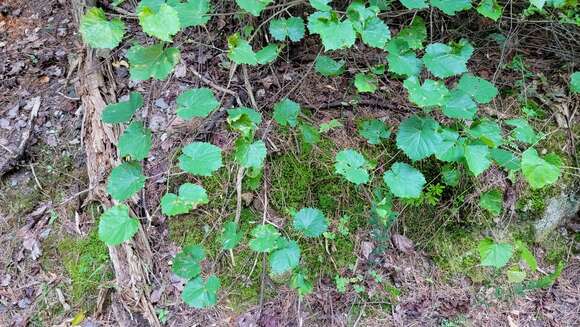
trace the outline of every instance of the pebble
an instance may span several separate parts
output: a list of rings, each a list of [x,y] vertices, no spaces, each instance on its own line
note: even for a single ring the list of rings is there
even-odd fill
[[[10,129],[10,121],[7,119],[3,118],[1,119],[0,120],[0,128],[5,129]]]
[[[158,98],[154,103],[156,107],[160,108],[161,109],[167,109],[169,107],[164,98]]]

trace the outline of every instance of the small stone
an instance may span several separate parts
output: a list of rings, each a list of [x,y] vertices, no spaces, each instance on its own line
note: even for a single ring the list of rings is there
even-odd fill
[[[161,109],[167,109],[169,107],[167,103],[165,102],[164,98],[158,98],[154,103],[155,106]]]
[[[3,118],[1,119],[0,120],[0,128],[5,129],[7,129],[8,130],[10,126],[10,121],[7,119]]]

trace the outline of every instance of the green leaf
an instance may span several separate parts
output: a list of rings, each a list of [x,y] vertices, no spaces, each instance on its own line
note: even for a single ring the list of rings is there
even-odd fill
[[[318,209],[314,208],[303,208],[294,215],[293,225],[294,229],[303,233],[307,237],[318,237],[328,230],[328,223],[326,218],[322,212]]]
[[[532,271],[536,271],[538,267],[538,265],[535,257],[533,254],[526,245],[526,244],[519,240],[518,239],[515,243],[516,250],[518,251],[522,260],[524,260],[528,266]]]
[[[141,94],[137,92],[131,92],[129,96],[129,100],[127,101],[107,105],[103,110],[101,117],[102,121],[109,124],[126,122],[130,120],[134,112],[143,106],[143,98]]]
[[[503,144],[503,139],[501,129],[497,123],[488,119],[482,119],[472,124],[467,133],[472,137],[480,140],[488,146],[492,148],[495,148]]]
[[[125,31],[125,25],[118,17],[109,21],[106,18],[105,13],[101,8],[92,7],[82,16],[80,24],[80,31],[83,38],[84,42],[94,48],[103,48],[112,49],[119,45],[123,38]]]
[[[357,73],[355,76],[354,84],[357,89],[358,93],[373,93],[376,91],[377,87],[377,83],[376,78],[372,75],[367,74],[363,73]]]
[[[313,287],[312,282],[308,281],[305,274],[301,272],[295,272],[292,277],[291,282],[291,287],[297,290],[299,295],[301,297],[311,293],[313,289]]]
[[[404,6],[409,9],[423,9],[428,7],[426,0],[400,0],[401,4]]]
[[[367,120],[363,121],[359,128],[359,134],[366,139],[368,143],[374,145],[382,143],[382,139],[387,139],[390,137],[391,133],[387,127],[384,122],[378,119],[373,119],[371,120]]]
[[[165,3],[160,6],[158,10],[154,11],[150,8],[146,6],[140,6],[138,13],[139,22],[144,32],[161,40],[171,42],[172,38],[180,29],[180,23],[177,11],[172,7]]]
[[[118,245],[132,238],[139,228],[139,221],[130,217],[129,214],[129,206],[122,204],[110,208],[102,214],[99,221],[98,234],[99,239],[109,246]]]
[[[521,118],[514,119],[506,120],[506,124],[515,127],[515,128],[512,132],[515,139],[523,143],[528,144],[534,144],[538,142],[540,138],[526,120]]]
[[[183,148],[183,153],[179,158],[179,167],[183,170],[197,176],[211,176],[213,172],[217,171],[218,169],[222,167],[222,157],[220,148],[209,143],[201,142],[193,142]]]
[[[267,46],[256,52],[256,59],[258,64],[263,65],[271,63],[276,60],[278,56],[279,50],[278,46],[275,44],[271,44]]]
[[[554,283],[558,277],[559,277],[565,266],[564,262],[560,261],[556,267],[554,272],[542,277],[537,280],[530,281],[525,287],[525,289],[547,288],[554,284]]]
[[[180,186],[179,191],[179,198],[191,208],[189,209],[196,209],[199,205],[206,204],[209,202],[208,196],[206,191],[201,185],[189,183],[185,183]]]
[[[297,118],[300,112],[300,105],[293,101],[288,99],[284,99],[274,105],[274,112],[273,117],[276,122],[282,126],[286,126],[288,125],[295,128],[298,122]]]
[[[345,61],[343,60],[337,61],[325,55],[321,55],[317,57],[315,64],[315,70],[322,75],[328,77],[333,77],[341,75],[345,70]]]
[[[409,100],[421,108],[436,106],[442,106],[445,102],[449,92],[444,83],[428,79],[420,86],[417,76],[411,76],[404,81],[403,85],[409,93]]]
[[[444,101],[443,110],[442,109],[443,114],[450,118],[470,120],[474,119],[477,111],[477,105],[472,99],[470,95],[463,91],[459,89],[454,89],[445,97]]]
[[[427,46],[423,57],[423,61],[428,70],[436,77],[441,78],[446,78],[463,73],[467,72],[467,62],[473,51],[473,47],[467,40],[461,40],[458,44],[451,46],[440,43],[434,43]]]
[[[256,54],[253,50],[249,42],[240,38],[238,33],[237,33],[228,37],[228,58],[237,64],[241,64],[258,65],[258,60]]]
[[[497,88],[490,82],[486,80],[472,75],[472,74],[463,74],[458,84],[458,89],[468,94],[473,97],[475,101],[481,104],[485,104],[490,102],[498,93]]]
[[[208,88],[197,88],[188,90],[179,95],[176,100],[177,107],[176,112],[179,117],[187,120],[196,117],[204,118],[220,106],[212,91]]]
[[[243,9],[248,12],[252,15],[257,17],[269,4],[273,2],[273,0],[236,0],[236,3]]]
[[[429,117],[422,118],[415,115],[404,120],[400,125],[397,133],[396,140],[397,147],[401,150],[414,161],[423,159],[431,155],[436,153],[443,140],[440,134],[438,133],[439,125],[433,118]]]
[[[170,48],[164,49],[162,42],[148,47],[143,47],[138,44],[133,45],[128,51],[126,55],[129,61],[130,67],[130,76],[132,80],[137,81],[148,80],[146,79],[152,78],[162,80],[166,79],[180,59],[180,51],[176,48]]]
[[[333,119],[325,123],[320,124],[319,133],[325,133],[333,129],[343,127],[343,125],[340,121],[336,119]]]
[[[138,121],[133,121],[119,138],[119,151],[121,157],[130,156],[134,160],[142,160],[146,158],[152,146],[152,137],[151,130],[143,126],[143,123]]]
[[[206,258],[204,248],[199,245],[190,245],[185,247],[184,247],[182,251],[175,256],[172,267],[172,272],[178,276],[187,279],[191,279],[197,277],[201,273],[201,269],[200,262]]]
[[[464,148],[464,155],[469,169],[475,176],[479,175],[487,169],[488,169],[491,164],[491,160],[489,158],[490,155],[488,146],[483,144],[477,143],[471,144],[466,144]]]
[[[240,108],[229,109],[227,110],[228,116],[228,120],[234,120],[238,117],[242,115],[247,115],[251,122],[257,126],[261,124],[262,120],[262,114],[253,109],[246,107],[238,107]]]
[[[268,253],[271,252],[277,248],[278,241],[280,238],[280,234],[276,228],[270,225],[263,224],[255,227],[251,232],[252,239],[249,241],[249,245],[252,250],[256,252],[264,252]]]
[[[498,4],[496,0],[482,0],[477,8],[477,12],[483,16],[491,19],[495,21],[496,21],[501,17],[502,13],[502,7]]]
[[[375,16],[368,19],[364,22],[364,28],[361,33],[361,38],[364,43],[372,47],[383,49],[388,41],[392,38],[388,27],[380,18]]]
[[[409,26],[406,26],[397,34],[396,39],[399,39],[407,43],[407,46],[411,49],[419,50],[423,48],[423,42],[426,40],[427,34],[426,26],[424,20],[419,16],[415,16],[412,22]]]
[[[458,185],[461,177],[461,174],[459,170],[455,169],[448,165],[444,166],[441,172],[442,176],[442,182],[449,186],[454,187]]]
[[[335,163],[335,172],[341,175],[351,182],[357,185],[366,184],[369,180],[369,175],[367,168],[369,165],[368,161],[358,152],[354,150],[350,149],[340,151],[336,156]]]
[[[142,169],[138,162],[133,161],[124,163],[112,169],[111,173],[108,179],[107,187],[107,191],[115,200],[122,201],[128,199],[144,187],[145,181],[146,179],[142,172]]]
[[[489,212],[494,216],[499,216],[501,213],[503,205],[503,193],[496,189],[494,190],[488,191],[481,194],[479,201],[479,206],[485,209]]]
[[[422,173],[413,167],[405,163],[397,162],[391,166],[391,168],[384,174],[383,179],[391,192],[396,196],[400,198],[419,198],[426,181]]]
[[[313,145],[319,142],[320,140],[320,135],[317,129],[314,127],[310,125],[305,123],[301,123],[300,126],[300,130],[303,142],[307,144]]]
[[[506,274],[509,282],[514,283],[520,283],[524,281],[526,276],[526,273],[523,271],[521,271],[516,268],[515,268],[507,271]]]
[[[580,93],[580,72],[574,72],[570,77],[570,90],[576,93]]]
[[[232,221],[225,222],[225,224],[220,237],[220,242],[222,245],[222,249],[227,250],[232,250],[238,245],[241,240],[243,235],[238,231],[238,227],[236,223]]]
[[[331,0],[309,0],[310,5],[314,8],[321,11],[331,11],[332,9],[332,7],[327,4],[331,2]]]
[[[175,194],[173,193],[167,193],[161,198],[161,202],[160,200],[162,214],[169,216],[169,217],[187,213],[191,210],[191,206],[184,201]]]
[[[204,282],[201,276],[187,282],[181,296],[182,300],[189,306],[200,309],[210,307],[216,304],[217,300],[217,292],[221,286],[219,278],[214,275],[212,275]]]
[[[498,269],[503,267],[507,264],[513,253],[513,248],[511,244],[505,243],[495,243],[491,238],[487,238],[480,241],[478,248],[479,253],[482,266],[489,266],[494,267]]]
[[[262,167],[265,158],[267,154],[267,150],[266,146],[264,142],[260,140],[250,143],[244,140],[241,140],[237,142],[236,141],[234,158],[242,167],[247,168],[253,168],[258,169]]]
[[[399,38],[394,38],[387,45],[387,50],[389,53],[386,58],[389,66],[389,71],[402,76],[414,76],[419,75],[423,64],[421,60],[417,58],[416,54],[410,50],[409,46],[406,41]]]
[[[561,158],[554,154],[549,154],[542,159],[534,148],[530,148],[522,153],[521,167],[524,176],[530,185],[532,189],[538,189],[556,182],[560,175]]]
[[[472,9],[471,0],[431,0],[431,5],[441,10],[445,13],[449,15],[454,15],[458,12],[465,10]]]
[[[505,150],[496,148],[491,150],[491,158],[500,166],[510,171],[515,171],[520,169],[520,161],[512,152]]]
[[[282,238],[279,245],[279,248],[270,254],[269,259],[270,269],[273,275],[279,275],[291,270],[299,265],[300,257],[300,249],[298,245],[295,241],[289,241]]]
[[[440,134],[442,138],[442,142],[438,146],[435,154],[437,159],[447,162],[457,162],[461,160],[464,156],[464,150],[465,140],[464,138],[460,138],[458,133],[454,130],[448,128],[444,128]]]
[[[534,6],[539,9],[542,9],[546,3],[546,0],[532,0],[528,1]]]
[[[315,12],[308,17],[308,28],[311,34],[319,34],[321,38],[325,51],[337,50],[351,47],[356,42],[356,34],[351,21],[349,20],[340,21],[334,13],[324,12]]]
[[[279,19],[275,19],[270,22],[269,31],[273,38],[278,41],[285,41],[287,37],[293,42],[297,42],[301,40],[304,36],[305,32],[305,27],[303,19],[299,17],[291,17],[287,19],[283,18]]]
[[[185,28],[193,26],[202,26],[207,24],[211,17],[208,13],[209,13],[210,9],[210,4],[208,0],[189,0],[186,2],[182,2],[179,0],[175,0],[166,2],[170,5],[177,11],[181,28]]]

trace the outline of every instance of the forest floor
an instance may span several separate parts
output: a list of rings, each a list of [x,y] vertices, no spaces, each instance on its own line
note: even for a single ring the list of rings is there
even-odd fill
[[[234,33],[237,17],[216,16],[206,28],[192,28],[175,38],[182,48],[182,60],[168,81],[130,82],[124,54],[132,42],[128,40],[99,60],[111,60],[118,98],[139,90],[146,99],[141,118],[153,132],[153,150],[144,165],[145,176],[160,176],[148,180],[140,204],[152,219],[144,225],[154,253],[150,298],[160,318],[169,326],[297,326],[299,318],[308,326],[580,326],[580,296],[579,217],[572,217],[537,243],[532,225],[543,216],[550,199],[561,194],[577,194],[579,185],[578,172],[564,175],[556,185],[534,192],[522,183],[511,183],[504,172],[493,168],[480,177],[468,179],[455,189],[444,189],[436,203],[401,207],[386,251],[372,251],[381,245],[371,236],[369,218],[371,193],[359,192],[333,172],[334,154],[347,147],[357,149],[369,159],[386,162],[401,156],[392,139],[373,147],[355,134],[361,118],[381,118],[394,127],[415,109],[404,99],[402,83],[383,78],[376,94],[358,96],[351,82],[353,71],[332,79],[315,74],[311,65],[321,48],[313,36],[282,53],[276,64],[248,70],[248,80],[265,119],[259,135],[269,147],[262,187],[254,190],[244,188],[241,224],[245,233],[261,216],[266,203],[270,220],[280,227],[288,224],[287,209],[313,205],[326,211],[334,228],[343,214],[349,214],[348,233],[333,240],[311,241],[303,251],[305,266],[316,276],[314,292],[302,299],[284,283],[268,278],[261,293],[262,267],[247,246],[236,251],[236,266],[214,246],[215,232],[236,210],[236,172],[232,166],[203,181],[212,203],[190,214],[168,219],[159,213],[160,196],[185,181],[198,181],[192,177],[177,176],[176,155],[181,147],[195,139],[208,140],[230,154],[235,134],[227,129],[224,112],[215,116],[211,130],[200,130],[201,120],[185,121],[175,116],[175,98],[187,88],[216,85],[233,91],[237,96],[215,92],[225,98],[223,108],[249,105],[250,99],[241,69],[230,79],[225,51],[227,35]],[[75,88],[83,46],[66,0],[40,2],[9,0],[0,3],[0,234],[0,326],[116,326],[108,295],[115,282],[106,246],[97,238],[96,228],[102,208],[86,201],[88,181],[83,144],[83,109]],[[490,115],[510,119],[529,106],[544,113],[544,118],[536,120],[535,127],[548,136],[541,149],[558,153],[571,166],[576,167],[580,130],[577,113],[570,129],[561,126],[559,117],[580,106],[580,99],[565,96],[570,63],[578,65],[580,49],[576,43],[556,42],[562,26],[515,24],[509,27],[484,24],[475,16],[465,15],[462,26],[452,27],[435,14],[438,27],[430,38],[438,40],[438,29],[447,29],[450,34],[469,38],[478,46],[469,67],[479,75],[491,79],[502,89],[501,97],[484,110]],[[504,240],[521,240],[529,245],[541,268],[530,277],[538,278],[550,274],[561,261],[566,266],[551,287],[522,291],[515,290],[504,275],[478,265],[477,243],[487,235],[501,235]],[[203,243],[223,280],[218,305],[208,310],[190,309],[179,298],[184,282],[170,273],[170,261],[185,244]],[[287,96],[307,108],[306,117],[314,126],[338,118],[345,126],[323,135],[320,144],[305,150],[295,131],[275,126],[270,116],[273,104]],[[479,194],[494,187],[507,192],[503,215],[494,218],[478,207]],[[342,53],[350,68],[384,61],[384,54],[361,46]],[[508,37],[501,48],[492,37],[479,38],[475,36],[502,33]],[[420,168],[434,179],[436,163],[428,161]],[[347,278],[344,292],[337,289],[336,277]],[[236,11],[233,2],[223,12]]]

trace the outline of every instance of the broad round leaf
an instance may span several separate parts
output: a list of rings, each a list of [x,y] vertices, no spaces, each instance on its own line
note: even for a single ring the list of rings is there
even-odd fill
[[[443,114],[450,118],[470,120],[474,119],[477,111],[477,105],[472,99],[470,95],[459,89],[455,89],[449,93],[444,100],[443,110]]]
[[[185,202],[174,193],[166,193],[161,199],[160,203],[161,205],[161,210],[164,215],[169,216],[174,216],[187,213],[191,210],[191,205]]]
[[[139,81],[146,80],[150,78],[161,80],[166,79],[180,59],[180,51],[176,48],[170,48],[164,49],[162,42],[148,47],[143,47],[138,44],[133,45],[128,51],[126,55],[129,61],[130,67],[130,75],[132,80]]]
[[[92,47],[95,48],[103,48],[112,49],[119,45],[125,32],[125,25],[118,17],[110,21],[106,19],[105,13],[101,8],[92,7],[82,16],[80,24],[80,31],[84,41]]]
[[[234,34],[228,38],[228,47],[229,49],[228,54],[228,58],[237,64],[258,65],[258,60],[255,53],[252,48],[248,41],[241,39],[238,34]]]
[[[580,72],[574,72],[570,77],[570,88],[573,92],[578,93],[580,93]]]
[[[491,164],[490,155],[490,151],[487,145],[479,143],[471,143],[465,145],[464,150],[464,156],[467,163],[468,169],[472,172],[474,176],[478,176],[488,168]]]
[[[522,172],[532,189],[538,189],[556,182],[560,175],[561,158],[554,154],[549,154],[542,159],[534,148],[530,148],[522,154],[521,166]]]
[[[365,158],[358,152],[354,150],[350,149],[340,151],[336,156],[335,161],[335,172],[345,177],[349,181],[357,185],[364,184],[368,182],[370,177],[367,168],[369,164]]]
[[[497,88],[490,82],[486,80],[479,77],[474,76],[471,74],[464,74],[459,81],[458,85],[458,89],[468,94],[474,98],[474,100],[481,104],[485,104],[490,102],[498,93]]]
[[[256,59],[258,64],[263,65],[268,64],[274,62],[277,57],[279,52],[279,47],[275,44],[270,44],[268,45],[257,52],[256,53]]]
[[[503,194],[498,190],[492,190],[481,194],[479,202],[480,207],[487,210],[489,212],[494,216],[499,216],[501,213],[503,205]]]
[[[315,70],[322,75],[328,77],[333,77],[341,75],[345,70],[345,64],[344,60],[337,61],[329,57],[324,55],[320,55],[316,60],[315,65]]]
[[[321,235],[326,232],[328,227],[328,223],[323,213],[319,209],[313,208],[304,208],[297,212],[294,216],[293,227],[297,230],[302,232],[305,236],[310,237],[317,237]]]
[[[426,1],[424,0],[400,0],[400,1],[402,5],[409,9],[423,9],[428,7],[428,5]]]
[[[138,12],[139,22],[144,32],[161,40],[171,42],[172,38],[180,29],[179,17],[177,11],[172,7],[164,3],[159,6],[159,9],[155,11],[146,6],[140,6]]]
[[[205,252],[203,248],[199,245],[191,245],[183,248],[182,252],[179,253],[174,257],[172,269],[173,273],[180,277],[187,279],[191,279],[197,277],[201,273],[201,269],[200,262],[205,259]]]
[[[261,11],[265,9],[273,0],[235,0],[238,5],[239,6],[243,9],[251,14],[256,17],[260,15]]]
[[[180,186],[179,191],[179,197],[182,201],[186,203],[193,209],[197,208],[200,204],[207,204],[209,201],[208,196],[205,189],[201,186],[196,184],[189,183],[185,183]]]
[[[176,100],[177,107],[176,112],[178,116],[184,119],[190,119],[194,117],[198,117],[205,118],[213,111],[218,108],[219,104],[212,91],[208,88],[197,88],[188,90],[179,95]]]
[[[377,89],[377,83],[376,79],[373,75],[362,73],[357,73],[355,76],[354,84],[356,88],[359,93],[374,93]]]
[[[143,126],[143,123],[138,121],[134,121],[125,130],[119,139],[119,151],[121,157],[130,156],[134,160],[142,160],[146,158],[152,146],[152,137],[151,130]]]
[[[178,15],[181,28],[184,28],[194,26],[202,26],[206,24],[212,16],[208,14],[210,10],[210,4],[208,0],[189,0],[185,2],[182,2],[178,0],[171,0],[166,2],[177,10]]]
[[[384,174],[383,179],[389,188],[390,191],[396,196],[402,198],[419,198],[426,181],[422,173],[413,167],[405,163],[397,162]]]
[[[415,49],[415,50],[423,48],[423,43],[427,37],[427,33],[426,26],[424,20],[418,15],[413,18],[411,25],[405,27],[397,34],[396,38],[405,41],[410,49]]]
[[[108,209],[101,215],[99,223],[98,234],[100,240],[111,246],[118,245],[132,238],[139,228],[139,223],[137,219],[134,219],[129,216],[129,207],[123,204],[121,204]]]
[[[270,252],[277,248],[277,246],[280,236],[280,234],[276,228],[268,224],[263,224],[255,227],[251,232],[252,239],[249,241],[249,245],[252,250],[258,252]]]
[[[365,21],[365,26],[361,34],[362,41],[366,44],[372,47],[383,49],[391,37],[390,31],[388,27],[380,18],[375,16],[370,18]]]
[[[187,282],[184,289],[183,289],[181,297],[184,302],[190,306],[196,308],[201,309],[210,307],[216,304],[217,300],[217,292],[221,285],[219,278],[214,275],[212,275],[204,282],[201,276]]]
[[[489,266],[494,267],[498,269],[503,267],[507,264],[513,253],[513,248],[511,244],[505,243],[496,243],[488,238],[483,240],[479,244],[478,249],[482,266]]]
[[[449,15],[454,15],[458,12],[466,10],[472,8],[471,1],[469,0],[431,0],[431,5],[441,10],[445,13]]]
[[[444,83],[428,79],[421,85],[417,77],[415,76],[411,76],[404,81],[403,85],[409,93],[409,100],[418,106],[422,108],[426,107],[441,106],[446,102],[446,97],[448,96],[449,92]]]
[[[270,269],[273,275],[277,275],[282,274],[286,272],[291,270],[299,265],[300,257],[300,249],[298,245],[295,241],[290,241],[284,240],[279,243],[284,243],[280,247],[269,255],[269,259]]]
[[[213,172],[217,171],[218,169],[222,167],[222,160],[221,149],[218,147],[209,143],[203,142],[194,142],[183,148],[183,153],[179,158],[179,167],[183,170],[197,176],[211,176]]]
[[[238,227],[235,222],[231,221],[225,223],[222,233],[220,237],[220,242],[224,250],[232,250],[238,245],[242,238],[242,234],[238,231]]]
[[[235,119],[235,118],[240,116],[241,115],[246,114],[252,122],[253,123],[257,126],[261,124],[262,120],[262,114],[253,109],[245,107],[238,107],[240,108],[229,109],[227,110],[228,116],[228,120]]]
[[[287,19],[283,18],[279,19],[275,19],[271,21],[269,28],[270,33],[275,40],[280,41],[285,41],[286,37],[295,42],[300,41],[304,37],[305,29],[304,22],[301,17],[291,17]]]
[[[503,144],[503,140],[502,131],[499,125],[494,121],[487,119],[482,119],[472,124],[467,133],[472,137],[478,139],[484,143],[491,148],[495,148]]]
[[[509,171],[515,171],[520,169],[520,159],[515,156],[512,152],[505,150],[497,148],[491,150],[491,157],[497,164],[503,168],[507,169]]]
[[[296,127],[298,121],[297,119],[300,112],[300,105],[294,101],[287,99],[285,99],[279,102],[274,105],[274,112],[273,117],[276,122],[282,126],[286,126],[288,125],[292,127]]]
[[[530,144],[534,144],[538,142],[540,138],[536,133],[532,126],[524,119],[520,118],[506,120],[506,124],[515,127],[515,128],[512,132],[514,138],[519,141],[523,143]]]
[[[442,43],[434,43],[427,46],[425,52],[423,59],[423,61],[428,70],[435,76],[439,78],[445,78],[467,72],[467,68],[466,64],[473,51],[473,46],[463,39],[459,44],[453,47]]]
[[[112,196],[112,198],[119,201],[123,201],[129,198],[143,188],[145,183],[146,178],[143,174],[142,169],[138,162],[133,161],[124,163],[112,169],[111,173],[108,179],[107,188],[108,193]]]
[[[416,55],[411,49],[407,41],[401,38],[394,38],[388,42],[387,46],[388,56],[387,55],[388,70],[393,73],[404,76],[416,76],[420,74],[423,63]],[[418,85],[413,86],[418,88]],[[416,84],[418,84],[417,80]]]
[[[240,142],[236,142],[235,153],[235,159],[242,167],[247,168],[253,168],[258,169],[262,167],[265,158],[267,154],[267,150],[266,146],[264,142],[260,140],[256,141],[253,143],[248,143],[243,140]]]
[[[477,8],[477,12],[483,16],[491,19],[495,21],[496,21],[501,17],[502,13],[502,8],[498,3],[496,0],[482,0]]]
[[[443,141],[441,135],[438,133],[439,125],[433,118],[429,117],[422,118],[418,116],[411,116],[403,121],[400,125],[397,134],[396,141],[397,147],[401,150],[414,161],[423,159],[437,152],[438,148]]]
[[[370,120],[364,120],[359,129],[359,134],[366,139],[368,143],[374,145],[382,143],[382,139],[389,139],[391,132],[387,127],[384,122],[378,119],[374,119]]]
[[[130,120],[136,110],[137,110],[143,106],[143,98],[141,94],[137,92],[131,92],[129,96],[129,100],[127,101],[107,105],[103,110],[101,117],[102,121],[109,124],[126,122]]]
[[[332,9],[332,7],[328,5],[331,1],[332,0],[309,0],[310,5],[314,8],[321,11],[331,11]]]

